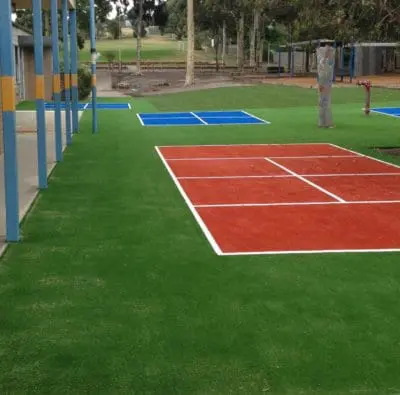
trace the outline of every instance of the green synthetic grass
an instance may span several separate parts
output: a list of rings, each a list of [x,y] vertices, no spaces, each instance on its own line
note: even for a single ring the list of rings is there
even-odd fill
[[[363,91],[355,89],[334,90],[334,115],[337,129],[321,130],[316,127],[316,92],[306,89],[261,86],[252,88],[234,88],[185,93],[133,100],[133,111],[99,111],[99,135],[92,135],[90,113],[85,113],[81,125],[82,130],[52,174],[48,190],[42,193],[23,225],[23,243],[10,247],[0,264],[0,394],[26,394],[213,394],[395,394],[400,392],[400,346],[399,341],[400,253],[217,257],[213,252],[154,150],[154,145],[197,144],[331,142],[369,154],[378,155],[368,147],[375,145],[400,145],[399,120],[374,114],[367,118],[361,112]],[[269,126],[142,128],[134,113],[144,111],[211,109],[245,109],[272,122]],[[400,102],[400,92],[374,90],[375,104],[394,105]],[[379,156],[400,164],[399,158]]]
[[[155,38],[151,37],[142,39],[141,60],[185,60],[186,52],[179,51],[178,42],[161,38]],[[114,61],[118,61],[120,55],[123,62],[136,62],[136,39],[132,38],[125,38],[127,39],[115,40],[98,40],[95,47],[100,54],[99,62],[104,62],[108,61],[106,55],[108,53],[113,53],[115,57]],[[79,60],[85,62],[90,61],[90,43],[86,42],[84,48],[79,53]]]

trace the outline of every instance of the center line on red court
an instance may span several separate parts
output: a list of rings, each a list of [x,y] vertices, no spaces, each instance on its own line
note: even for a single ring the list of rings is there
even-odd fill
[[[324,193],[329,196],[340,202],[345,203],[346,201],[340,197],[330,192],[316,184],[299,175],[293,171],[278,163],[269,158],[263,158],[267,161],[282,169],[304,182]]]

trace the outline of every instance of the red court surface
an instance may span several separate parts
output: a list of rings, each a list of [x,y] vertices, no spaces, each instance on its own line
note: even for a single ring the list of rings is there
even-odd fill
[[[156,148],[157,152],[212,247],[218,255],[241,255],[307,253],[400,251],[400,166],[384,162],[332,144],[274,144],[268,145],[172,146]]]

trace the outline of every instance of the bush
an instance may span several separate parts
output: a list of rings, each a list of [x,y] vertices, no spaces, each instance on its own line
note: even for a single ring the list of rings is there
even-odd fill
[[[91,91],[91,79],[92,75],[89,67],[87,66],[79,66],[78,69],[78,94],[79,100],[83,100],[85,99],[90,95]],[[63,78],[64,69],[64,65],[61,61],[60,66],[60,70],[61,78]],[[65,101],[65,91],[61,91],[61,100]]]
[[[88,67],[79,67],[78,70],[78,90],[79,100],[83,100],[87,98],[90,95],[91,91],[91,80],[92,76],[91,72]]]
[[[104,56],[107,60],[110,63],[114,62],[116,58],[116,52],[114,51],[107,51],[103,54]]]

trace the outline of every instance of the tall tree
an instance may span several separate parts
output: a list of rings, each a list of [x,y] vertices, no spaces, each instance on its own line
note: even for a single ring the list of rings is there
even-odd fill
[[[157,2],[154,0],[133,0],[133,7],[128,11],[127,16],[128,20],[130,21],[135,33],[136,39],[136,69],[137,74],[141,74],[141,45],[142,39],[146,33],[145,27],[154,24],[163,29],[168,20],[168,14],[164,0],[158,0]]]
[[[194,0],[187,0],[187,54],[186,71],[185,86],[189,86],[193,85],[195,81],[194,70],[195,66],[194,53],[195,29],[194,20]]]

